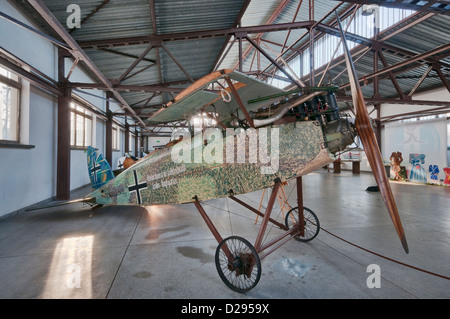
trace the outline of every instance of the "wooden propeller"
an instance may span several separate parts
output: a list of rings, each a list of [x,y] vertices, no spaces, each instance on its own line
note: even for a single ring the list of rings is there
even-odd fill
[[[355,125],[361,140],[371,168],[378,185],[381,194],[401,242],[406,253],[409,252],[408,246],[398,211],[381,156],[380,150],[376,140],[375,135],[372,129],[369,116],[363,95],[356,74],[355,67],[347,46],[345,34],[344,34],[338,14],[336,13],[337,19],[344,48],[344,52],[351,90],[352,98],[356,113]]]

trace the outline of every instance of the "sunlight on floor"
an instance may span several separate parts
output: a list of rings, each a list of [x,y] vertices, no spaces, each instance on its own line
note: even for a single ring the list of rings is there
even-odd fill
[[[92,298],[92,252],[94,237],[92,234],[87,236],[73,237],[65,238],[60,242],[56,246],[48,276],[46,286],[41,298]]]

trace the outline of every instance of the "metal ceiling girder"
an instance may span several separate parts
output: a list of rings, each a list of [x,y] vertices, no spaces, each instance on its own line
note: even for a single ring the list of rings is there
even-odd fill
[[[173,93],[177,93],[181,92],[184,88],[172,88],[168,86],[156,84],[157,85],[131,85],[119,84],[117,85],[113,85],[114,90],[119,91],[147,92],[154,92]],[[89,89],[108,90],[108,87],[103,84],[91,83],[87,83],[71,82],[68,83],[69,87],[80,89]]]
[[[406,9],[424,12],[430,12],[442,14],[450,14],[449,9],[450,5],[450,1],[429,0],[421,1],[406,1],[398,0],[394,1],[372,0],[344,0],[344,2],[354,3],[359,4],[371,4],[378,5],[386,7],[395,8]]]
[[[439,78],[440,78],[442,82],[449,92],[450,94],[450,84],[445,77],[442,71],[439,67],[440,66],[436,66],[435,65],[434,70],[437,74]]]
[[[272,15],[268,18],[264,24],[268,25],[272,24],[275,20],[281,13],[286,7],[289,4],[290,0],[283,0],[277,7],[273,12]],[[242,65],[241,61],[245,59],[247,57],[251,50],[251,46],[249,46],[245,51],[244,53],[239,55],[240,56],[239,63],[236,63],[233,69],[236,69],[239,65],[239,70],[242,71]],[[259,32],[254,39],[255,42],[258,42],[261,38],[263,34]]]
[[[440,106],[450,108],[450,101],[441,101],[419,100],[405,99],[385,98],[364,98],[367,105],[382,104],[397,104],[418,105],[430,106],[431,105],[436,106]],[[347,102],[345,101],[351,102],[353,97],[346,95],[337,95],[337,100],[341,102]]]
[[[114,96],[120,104],[128,110],[135,120],[137,120],[145,129],[146,126],[142,119],[138,117],[134,111],[123,98],[114,88],[112,84],[102,73],[73,38],[65,29],[41,0],[28,0],[29,3],[42,17],[52,28],[66,43],[71,48],[70,52],[74,58],[83,61],[85,64],[106,87]]]
[[[346,32],[347,39],[355,42],[361,44],[370,46],[374,49],[383,49],[387,52],[407,58],[415,55],[415,53],[409,51],[387,43],[383,42],[384,38],[377,40],[367,38],[350,32]],[[333,27],[327,25],[321,24],[316,25],[316,29],[321,31],[332,35],[339,36],[339,30]]]
[[[450,50],[450,43],[442,45],[426,52],[416,55],[406,60],[392,65],[376,72],[361,77],[365,80],[371,79],[372,78],[386,73],[391,72],[414,63],[416,63],[429,57],[435,56],[442,52]],[[339,87],[343,89],[351,85],[347,83]],[[450,55],[448,51],[446,55]],[[359,79],[360,81],[363,79]]]
[[[314,25],[315,21],[302,21],[298,22],[286,23],[267,25],[263,25],[223,29],[219,29],[199,31],[178,33],[155,35],[132,37],[110,39],[89,41],[81,41],[78,43],[81,48],[95,48],[110,47],[132,45],[145,44],[150,42],[157,43],[173,41],[177,41],[199,39],[205,38],[207,39],[217,37],[225,37],[230,35],[234,35],[238,33],[246,33],[246,34],[282,31],[293,29],[309,28]]]
[[[153,46],[151,43],[142,53],[139,57],[135,59],[135,60],[127,69],[119,78],[118,81],[119,83],[123,81],[130,72],[141,62],[150,51],[153,47]]]
[[[218,69],[223,60],[226,56],[234,43],[234,39],[233,42],[229,47],[227,50],[227,46],[232,36],[228,35],[225,40],[218,54],[211,70],[211,72],[212,72]],[[241,20],[247,9],[251,1],[252,0],[245,0],[233,24],[233,28],[236,28],[241,22]]]
[[[245,37],[250,44],[261,53],[274,65],[288,77],[292,82],[293,83],[300,88],[304,87],[288,72],[278,63],[266,52],[255,42],[249,37],[246,34]]]

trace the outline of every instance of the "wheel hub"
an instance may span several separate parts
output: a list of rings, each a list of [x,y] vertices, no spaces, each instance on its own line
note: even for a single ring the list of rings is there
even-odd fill
[[[251,275],[252,271],[255,264],[255,258],[253,254],[249,253],[241,253],[241,254],[233,259],[228,265],[228,270],[233,271],[235,271],[236,276],[245,275],[248,279]]]

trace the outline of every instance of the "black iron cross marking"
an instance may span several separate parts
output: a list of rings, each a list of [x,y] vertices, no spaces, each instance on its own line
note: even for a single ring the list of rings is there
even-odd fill
[[[90,169],[92,170],[90,170],[93,175],[94,182],[97,182],[97,170],[98,172],[101,168],[101,166],[99,163],[97,166],[96,160],[93,156],[92,158],[93,164],[93,168]]]
[[[134,185],[128,187],[128,188],[130,192],[135,191],[136,191],[137,198],[137,202],[138,204],[142,204],[142,202],[140,192],[141,189],[145,189],[147,188],[147,184],[146,182],[140,183],[138,181],[136,170],[133,171],[134,177]]]

